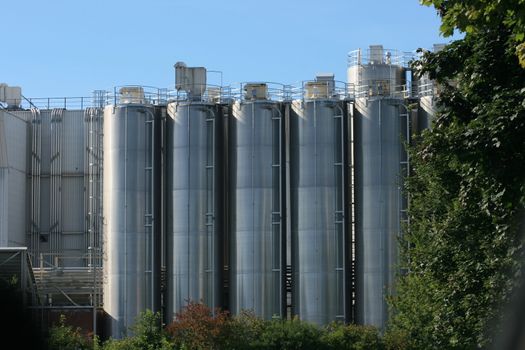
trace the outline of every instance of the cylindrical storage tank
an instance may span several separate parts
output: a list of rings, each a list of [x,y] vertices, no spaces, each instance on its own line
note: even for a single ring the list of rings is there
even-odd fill
[[[419,134],[426,129],[430,129],[436,112],[435,97],[435,83],[428,78],[428,74],[425,74],[416,81],[418,94],[418,107],[413,121],[412,122],[412,128],[415,134]]]
[[[168,323],[190,302],[201,302],[212,308],[221,306],[221,278],[222,266],[220,253],[221,249],[221,219],[219,200],[219,177],[221,165],[218,152],[219,115],[215,105],[203,102],[180,101],[168,104],[167,132],[166,141],[167,154],[166,197],[167,265],[168,283],[166,318]]]
[[[292,253],[292,312],[303,320],[322,325],[336,320],[345,321],[346,317],[345,258],[346,253],[345,202],[345,173],[344,164],[346,144],[344,138],[344,110],[342,102],[325,98],[299,100],[293,101],[290,116],[290,189]]]
[[[420,96],[419,100],[417,112],[417,121],[414,126],[416,132],[419,134],[424,130],[432,128],[432,123],[436,113],[435,98],[431,95]]]
[[[357,270],[356,303],[357,323],[371,325],[384,329],[388,318],[386,297],[392,294],[399,261],[398,237],[401,233],[401,222],[405,215],[406,202],[402,193],[403,180],[407,167],[407,159],[403,144],[409,134],[409,112],[403,104],[402,88],[405,83],[405,69],[401,66],[386,64],[369,63],[350,67],[348,73],[349,83],[354,84],[357,91],[364,92],[356,96],[353,121],[355,185],[356,259]],[[390,87],[387,92],[384,88],[379,89],[381,85]]]
[[[255,96],[253,101],[242,100],[234,103],[232,117],[229,121],[230,231],[230,312],[237,314],[244,309],[254,311],[256,315],[268,320],[273,316],[284,317],[283,248],[284,229],[283,200],[283,134],[284,122],[278,103],[264,99],[257,101]]]
[[[126,335],[130,327],[134,324],[139,313],[147,309],[158,311],[160,296],[159,285],[159,242],[159,201],[158,196],[159,186],[158,141],[159,124],[153,106],[134,104],[108,105],[104,110],[104,138],[103,145],[104,153],[103,170],[104,262],[104,308],[110,319],[110,327],[109,334],[114,338],[120,338]]]

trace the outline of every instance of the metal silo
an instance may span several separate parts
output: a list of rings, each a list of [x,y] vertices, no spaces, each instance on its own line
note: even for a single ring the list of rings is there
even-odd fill
[[[330,80],[319,76],[315,82],[309,82],[304,85],[302,99],[293,101],[291,106],[290,121],[290,186],[293,287],[292,294],[292,312],[303,320],[319,324],[325,324],[337,320],[344,321],[347,317],[346,269],[347,249],[345,206],[345,156],[347,144],[345,140],[345,104],[335,96],[333,75]]]
[[[412,126],[413,130],[416,134],[420,134],[423,130],[432,128],[432,122],[434,118],[436,110],[435,99],[435,92],[436,88],[433,81],[428,78],[428,74],[425,74],[416,81],[418,97],[418,107],[415,114],[415,117],[412,122]]]
[[[348,82],[355,87],[355,110],[353,120],[355,187],[356,228],[355,237],[357,249],[356,303],[357,322],[361,324],[370,324],[384,329],[388,318],[386,296],[393,294],[393,286],[398,264],[398,237],[401,233],[401,223],[406,216],[405,210],[406,204],[402,192],[402,180],[407,168],[407,159],[403,144],[409,134],[409,114],[403,103],[408,92],[405,84],[405,71],[401,55],[385,52],[381,46],[371,46],[368,54],[362,57],[360,50],[351,53],[348,71]]]
[[[126,87],[120,89],[112,104],[104,108],[103,212],[104,220],[104,308],[110,319],[110,335],[115,338],[121,338],[135,322],[136,316],[147,309],[158,311],[160,295],[158,286],[159,278],[159,231],[160,217],[158,196],[160,192],[159,185],[159,121],[155,114],[154,106],[149,104],[142,87]]]
[[[229,134],[230,220],[230,310],[234,315],[245,309],[254,311],[256,315],[268,320],[273,316],[284,317],[284,285],[283,281],[284,251],[284,242],[283,179],[283,141],[284,119],[278,102],[269,99],[268,85],[264,83],[252,83],[244,85],[241,91],[245,95],[234,103],[232,117],[229,121]]]
[[[171,322],[173,318],[189,301],[202,302],[212,308],[221,306],[221,275],[222,269],[220,251],[221,220],[218,183],[221,165],[219,161],[218,147],[219,115],[217,105],[200,101],[183,100],[168,103],[167,136],[167,174],[166,181],[167,211],[167,244],[168,248],[167,261],[168,283],[167,306],[167,321]]]

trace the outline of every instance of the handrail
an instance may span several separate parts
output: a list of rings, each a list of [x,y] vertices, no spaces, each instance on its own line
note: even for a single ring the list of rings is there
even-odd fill
[[[401,50],[383,48],[376,50],[370,48],[365,50],[359,49],[348,52],[347,59],[348,67],[359,65],[372,64],[378,64],[395,65],[407,68],[409,68],[410,62],[416,58],[416,54],[411,52],[399,51]]]

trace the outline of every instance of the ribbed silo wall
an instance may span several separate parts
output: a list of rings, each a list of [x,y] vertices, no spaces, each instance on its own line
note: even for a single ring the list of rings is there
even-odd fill
[[[319,324],[325,324],[337,320],[344,321],[346,317],[345,264],[347,252],[347,242],[345,222],[345,173],[344,164],[346,143],[344,130],[345,120],[344,106],[342,102],[330,100],[297,100],[292,103],[290,117],[290,203],[293,282],[292,300],[293,308],[292,312],[303,320]]]
[[[158,289],[158,250],[159,204],[158,195],[159,191],[158,180],[160,174],[158,163],[158,137],[159,123],[153,106],[129,104],[125,105],[107,106],[104,111],[104,156],[103,169],[104,261],[104,308],[109,317],[110,335],[114,338],[122,338],[135,322],[137,315],[147,309],[158,311],[160,293]]]
[[[220,201],[222,191],[220,187],[222,163],[220,157],[221,126],[219,108],[215,105],[207,103],[186,101],[169,103],[168,108],[166,147],[167,151],[166,188],[167,268],[168,282],[167,305],[167,321],[171,322],[176,314],[190,301],[203,303],[212,308],[221,306],[222,286],[222,236],[223,208]]]
[[[273,316],[284,317],[284,243],[285,237],[283,183],[284,179],[283,148],[284,119],[278,103],[266,100],[238,101],[233,104],[232,117],[229,121],[229,173],[230,185],[229,216],[230,228],[229,232],[230,242],[230,310],[234,315],[244,310],[251,310],[259,317],[269,319]]]

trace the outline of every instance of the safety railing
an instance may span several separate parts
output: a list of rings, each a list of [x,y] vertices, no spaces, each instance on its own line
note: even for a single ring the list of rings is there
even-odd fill
[[[259,100],[285,101],[291,99],[292,86],[274,82],[241,82],[233,85],[231,89],[231,98],[242,101]]]
[[[36,254],[28,253],[31,259],[33,269],[66,270],[88,270],[94,267],[100,267],[102,263],[102,253],[99,248],[92,248],[89,253],[77,254],[51,253],[40,253]]]
[[[194,84],[178,90],[171,90],[167,91],[167,102],[186,101],[205,102],[212,103],[228,103],[232,98],[232,87],[207,84],[205,85],[198,85]]]
[[[291,87],[290,94],[291,99],[295,100],[302,99],[310,100],[315,99],[330,99],[337,100],[352,99],[356,93],[353,85],[345,83],[346,82],[332,80],[324,81],[310,80],[312,81],[302,81],[300,86]]]
[[[135,85],[123,85],[114,87],[112,91],[106,91],[104,96],[102,97],[106,105],[135,104],[140,104],[159,105],[166,104],[168,99],[168,90],[149,86]]]
[[[80,109],[82,110],[89,107],[94,107],[94,102],[92,97],[44,97],[40,98],[27,98],[22,100],[21,108],[24,109],[37,108],[41,110],[48,110],[61,108],[66,109]]]
[[[436,90],[436,86],[433,81],[425,77],[424,77],[417,81],[417,93],[418,97],[428,96],[432,96],[435,95]]]
[[[414,97],[412,83],[408,81],[404,84],[399,84],[399,81],[394,79],[378,79],[376,80],[370,80],[360,81],[359,84],[352,85],[353,93],[348,93],[356,98],[380,96],[383,97],[389,97],[403,99]]]
[[[394,65],[408,68],[411,61],[415,59],[415,54],[411,52],[406,52],[393,49],[386,49],[382,48],[372,49],[370,48],[365,50],[359,49],[348,52],[347,61],[348,67],[359,65],[372,64],[379,64]]]

